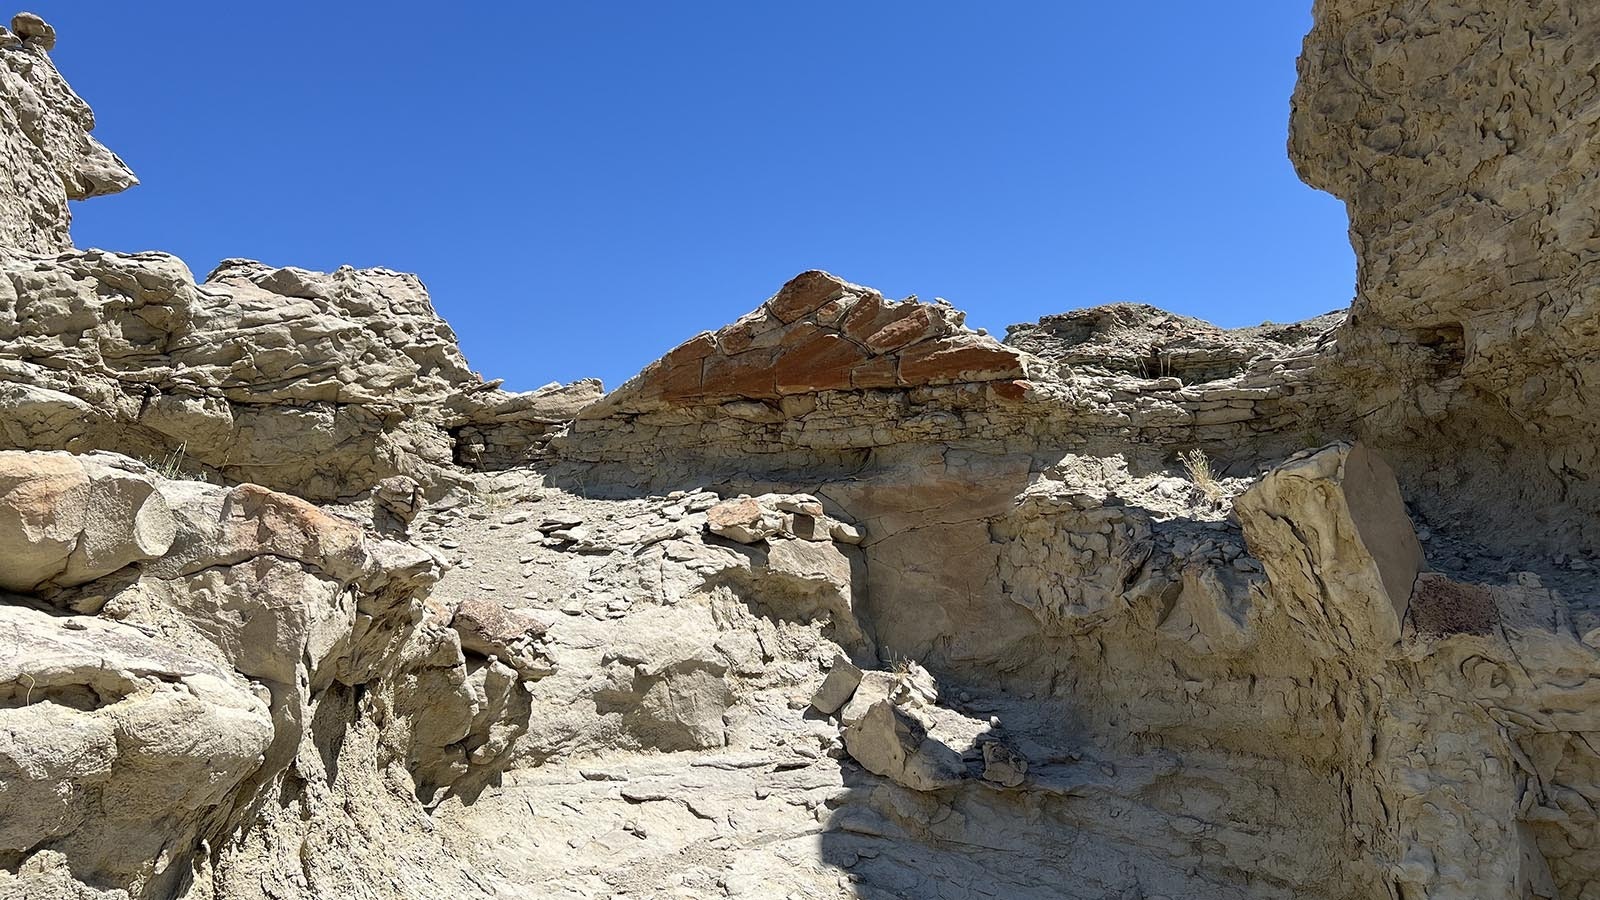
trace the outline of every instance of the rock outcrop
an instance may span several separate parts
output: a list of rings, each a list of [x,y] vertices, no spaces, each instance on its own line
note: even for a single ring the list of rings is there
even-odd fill
[[[1036,323],[1009,326],[1005,343],[1072,371],[1096,371],[1138,376],[1143,379],[1176,378],[1186,384],[1205,384],[1245,373],[1256,361],[1282,358],[1311,346],[1345,320],[1341,311],[1303,322],[1225,330],[1204,321],[1167,312],[1147,305],[1123,303],[1089,308],[1043,317]]]
[[[550,432],[598,389],[594,382],[510,395],[472,373],[417,278],[385,270],[343,268],[328,274],[229,259],[199,285],[180,261],[162,254],[71,250],[52,257],[0,256],[0,446],[19,449],[116,450],[187,474],[253,481],[320,500],[354,497],[399,473],[433,486],[448,481],[458,456],[476,459],[486,449],[482,434],[516,433],[519,451],[535,456]]]
[[[715,333],[703,333],[677,347],[587,413],[590,417],[615,412],[638,413],[649,409],[690,404],[726,403],[729,416],[759,420],[782,415],[772,404],[818,392],[1005,382],[1005,392],[1026,390],[1016,381],[1025,377],[1023,358],[999,343],[962,327],[964,315],[945,303],[888,302],[878,293],[817,270],[799,274],[753,313]]]
[[[0,515],[44,526],[11,539],[20,550],[52,547],[62,528],[80,528],[75,544],[90,568],[68,557],[61,572],[35,581],[39,566],[7,587],[33,598],[25,604],[0,606],[9,645],[0,659],[0,782],[5,783],[1,858],[20,859],[44,846],[65,854],[75,878],[145,897],[173,896],[207,874],[219,886],[290,862],[243,851],[218,872],[204,847],[275,831],[315,844],[318,830],[289,809],[337,809],[333,787],[400,779],[418,796],[468,786],[495,767],[527,724],[527,687],[545,672],[515,672],[483,655],[482,624],[460,632],[422,603],[439,574],[439,562],[417,547],[366,537],[360,527],[296,498],[245,483],[233,488],[164,479],[132,460],[108,455],[0,454],[10,488],[0,499]],[[385,728],[363,736],[356,711]],[[103,530],[119,524],[145,534]]]
[[[0,588],[17,592],[35,591],[47,585],[68,587],[89,582],[117,571],[133,563],[158,558],[170,548],[175,536],[175,518],[144,468],[123,465],[118,458],[93,454],[81,457],[63,453],[30,454],[0,451],[0,541],[13,550],[0,565]]]
[[[1306,39],[1291,121],[1290,154],[1304,180],[1345,200],[1359,266],[1351,323],[1340,343],[1367,375],[1352,380],[1362,436],[1392,457],[1422,504],[1481,528],[1484,539],[1511,544],[1559,542],[1566,551],[1600,547],[1595,371],[1600,371],[1599,278],[1592,262],[1600,251],[1588,223],[1600,192],[1593,166],[1600,28],[1581,2],[1518,4],[1481,0],[1445,8],[1424,2],[1374,4],[1356,0],[1317,0],[1315,25]]]
[[[743,319],[687,340],[608,396],[594,380],[512,394],[472,372],[416,277],[378,269],[320,273],[228,259],[201,283],[174,257],[71,248],[65,202],[133,184],[49,60],[55,30],[24,14],[0,43],[0,691],[0,896],[3,900],[623,897],[1392,898],[1594,898],[1600,888],[1600,560],[1595,559],[1595,320],[1587,272],[1596,27],[1574,4],[1318,2],[1300,71],[1290,149],[1304,177],[1346,199],[1361,270],[1351,313],[1230,331],[1130,303],[1050,315],[994,341],[945,302],[894,301],[821,271],[803,272]]]
[[[43,256],[71,249],[68,201],[115,193],[139,183],[131,170],[113,153],[91,135],[95,125],[93,113],[56,70],[47,53],[55,44],[55,30],[36,15],[21,12],[11,20],[11,31],[0,30],[0,163],[0,249],[8,247]]]

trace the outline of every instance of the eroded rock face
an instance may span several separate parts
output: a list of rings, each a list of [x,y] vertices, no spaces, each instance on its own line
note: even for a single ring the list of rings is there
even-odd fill
[[[20,449],[114,449],[190,473],[253,481],[320,500],[356,496],[398,473],[436,487],[461,455],[484,454],[483,434],[519,434],[521,453],[537,453],[547,432],[592,396],[594,384],[508,395],[469,371],[450,328],[436,315],[425,290],[416,277],[379,269],[317,273],[230,259],[199,285],[179,260],[163,255],[76,251],[48,259],[0,259],[0,413],[0,445]],[[476,441],[457,441],[464,430]]]
[[[107,454],[79,457],[64,453],[34,454],[0,451],[0,542],[11,549],[0,565],[0,589],[27,593],[48,584],[67,588],[95,580],[131,564],[160,557],[170,548],[177,532],[173,514],[157,490],[154,475],[145,467]]]
[[[1291,124],[1290,154],[1304,180],[1345,200],[1359,262],[1357,291],[1344,348],[1368,374],[1351,381],[1360,394],[1362,436],[1397,459],[1403,477],[1429,507],[1483,525],[1487,540],[1559,542],[1570,548],[1598,546],[1596,372],[1600,370],[1600,280],[1592,263],[1599,249],[1587,224],[1600,193],[1592,160],[1600,28],[1582,2],[1432,4],[1321,0],[1300,63]],[[1504,511],[1484,517],[1483,506]]]
[[[1305,174],[1350,201],[1363,278],[1352,317],[1230,331],[1126,303],[1047,317],[995,343],[945,303],[896,302],[822,272],[803,272],[748,317],[685,342],[606,399],[592,380],[512,395],[471,373],[417,278],[380,269],[320,273],[231,259],[200,284],[171,256],[70,250],[52,183],[85,195],[101,182],[85,116],[44,56],[55,34],[31,17],[0,38],[0,116],[41,102],[49,129],[10,134],[54,179],[0,187],[0,646],[0,898],[677,897],[1360,898],[1588,897],[1599,890],[1600,562],[1584,556],[1588,428],[1582,198],[1590,26],[1568,7],[1439,9],[1324,0],[1307,44],[1292,147]]]
[[[68,201],[115,193],[138,183],[130,168],[91,135],[95,124],[92,111],[57,72],[46,52],[55,46],[55,30],[36,15],[22,12],[12,19],[12,28],[0,42],[0,164],[0,253],[54,254],[70,248]]]
[[[165,648],[131,627],[84,617],[61,618],[15,607],[0,607],[0,627],[23,645],[0,660],[0,684],[7,685],[0,742],[0,820],[0,853],[17,854],[47,843],[68,856],[83,880],[134,886],[153,882],[170,885],[182,872],[182,861],[163,854],[169,842],[193,843],[248,776],[257,770],[274,734],[267,702],[237,673]]]
[[[1226,330],[1194,318],[1170,313],[1148,305],[1123,303],[1071,311],[1042,318],[1036,323],[1008,326],[1005,343],[1072,370],[1099,370],[1151,378],[1176,378],[1186,384],[1212,382],[1244,373],[1257,360],[1282,357],[1315,342],[1344,321],[1344,314],[1338,311],[1306,322]]]
[[[133,461],[112,454],[0,453],[6,487],[0,505],[15,526],[2,532],[12,603],[0,606],[0,801],[0,859],[17,865],[44,845],[65,855],[74,878],[144,897],[170,897],[197,877],[212,878],[206,844],[303,820],[286,806],[321,807],[339,764],[348,783],[401,776],[419,796],[468,785],[504,764],[512,741],[527,727],[528,693],[519,675],[497,663],[475,664],[463,656],[456,630],[428,616],[421,601],[438,576],[438,562],[418,547],[367,537],[359,526],[291,496],[247,484],[232,488],[163,479]],[[349,704],[360,693],[388,728],[359,754],[339,755],[363,728]],[[16,868],[25,885],[48,885],[50,871]],[[229,864],[279,867],[269,854]],[[315,830],[294,825],[304,841],[316,841]]]
[[[181,261],[164,254],[74,250],[69,237],[67,202],[122,190],[138,182],[118,158],[90,136],[94,116],[56,71],[47,54],[55,32],[38,17],[23,13],[12,25],[17,35],[0,49],[0,311],[0,449],[114,450],[187,474],[255,482],[321,500],[362,495],[388,476],[407,475],[436,490],[458,463],[471,467],[525,463],[539,457],[560,426],[601,393],[595,380],[508,394],[469,370],[449,327],[438,316],[417,277],[380,269],[316,272],[227,259],[200,284]]]
[[[1417,576],[1425,566],[1422,551],[1404,507],[1392,470],[1365,446],[1341,444],[1292,458],[1272,471],[1238,498],[1234,506],[1253,554],[1265,562],[1269,579],[1280,594],[1292,595],[1309,616],[1327,616],[1322,626],[1332,635],[1343,635],[1353,643],[1349,650],[1385,653],[1399,638]]]

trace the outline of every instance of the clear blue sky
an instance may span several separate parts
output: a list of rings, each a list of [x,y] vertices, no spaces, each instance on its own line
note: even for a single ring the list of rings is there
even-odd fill
[[[122,195],[76,205],[78,245],[175,252],[201,277],[222,257],[243,256],[318,269],[376,265],[420,273],[475,368],[517,390],[595,374],[612,387],[687,336],[731,322],[804,268],[824,268],[893,296],[945,297],[970,313],[969,324],[992,329],[1072,308],[1120,300],[1144,301],[1230,326],[1297,319],[1347,305],[1355,273],[1341,204],[1298,183],[1285,154],[1289,94],[1311,0],[1241,0],[1224,8],[1183,0],[1137,4],[875,0],[871,2],[422,2],[134,3],[121,0],[35,0],[32,8],[58,27],[57,64],[98,113],[100,137],[128,161],[145,183]]]

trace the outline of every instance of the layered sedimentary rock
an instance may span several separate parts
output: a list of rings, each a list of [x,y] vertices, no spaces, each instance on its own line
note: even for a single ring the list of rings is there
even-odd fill
[[[592,381],[511,394],[473,374],[416,277],[375,269],[320,273],[229,259],[201,283],[174,257],[70,248],[64,201],[132,183],[88,133],[93,120],[48,62],[55,32],[34,16],[0,37],[0,113],[19,120],[0,147],[16,180],[0,184],[0,898],[375,898],[430,897],[1585,898],[1600,896],[1600,561],[1593,559],[1585,212],[1596,34],[1576,6],[1476,3],[1457,9],[1323,0],[1302,61],[1290,149],[1305,177],[1347,200],[1362,271],[1351,313],[1232,331],[1129,303],[1050,315],[994,340],[947,304],[897,301],[819,270],[802,273],[736,323],[691,337],[608,396]]]
[[[1070,371],[1100,371],[1155,379],[1176,378],[1187,384],[1205,384],[1242,374],[1259,360],[1284,358],[1313,344],[1345,320],[1342,311],[1302,322],[1226,330],[1197,319],[1169,313],[1147,305],[1122,303],[1071,311],[1041,318],[1038,322],[1010,326],[1004,343],[1032,353]]]
[[[469,371],[449,327],[435,313],[425,290],[416,277],[379,269],[318,273],[239,260],[226,261],[198,285],[182,262],[164,254],[75,250],[43,258],[0,251],[0,446],[21,449],[111,449],[193,474],[253,481],[318,499],[352,497],[399,473],[432,485],[446,480],[458,454],[475,461],[495,435],[514,435],[516,447],[501,454],[506,461],[527,461],[578,405],[599,394],[595,381],[511,395]]]
[[[1304,180],[1345,200],[1360,265],[1345,350],[1377,375],[1356,380],[1360,433],[1396,458],[1402,474],[1430,506],[1442,512],[1486,523],[1485,535],[1511,542],[1559,540],[1567,550],[1596,548],[1599,502],[1595,372],[1600,372],[1600,279],[1593,262],[1600,250],[1591,224],[1600,189],[1593,157],[1600,91],[1593,73],[1600,60],[1600,27],[1583,2],[1437,4],[1318,0],[1315,26],[1306,39],[1291,121],[1290,154]],[[1485,503],[1500,511],[1490,520],[1480,514]]]
[[[36,16],[25,12],[12,19],[12,30],[0,29],[0,105],[0,223],[0,247],[15,247],[30,253],[50,254],[71,248],[68,201],[115,193],[138,183],[133,173],[120,159],[91,135],[96,123],[91,109],[68,85],[52,64],[47,51],[55,46],[54,30]]]
[[[73,877],[88,885],[120,889],[141,897],[174,896],[203,878],[225,893],[235,881],[285,878],[299,855],[330,840],[329,830],[341,816],[382,813],[383,798],[356,812],[340,798],[388,781],[420,795],[473,784],[527,724],[527,689],[515,672],[464,645],[450,618],[422,603],[440,572],[436,559],[418,547],[367,538],[359,526],[292,497],[247,484],[231,488],[165,479],[125,456],[0,452],[0,518],[51,527],[11,541],[20,548],[53,548],[61,524],[78,528],[74,553],[62,561],[8,560],[13,602],[0,607],[8,647],[0,659],[2,858],[15,873],[7,896],[35,896],[52,876],[22,863],[45,847],[64,856]],[[225,842],[244,844],[225,860],[205,850]],[[342,863],[336,879],[361,877]],[[288,810],[322,810],[309,820]],[[335,883],[312,879],[318,892]]]

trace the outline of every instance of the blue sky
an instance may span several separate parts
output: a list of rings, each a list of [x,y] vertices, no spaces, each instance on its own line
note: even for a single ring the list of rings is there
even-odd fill
[[[475,368],[517,390],[593,375],[614,386],[685,337],[736,319],[801,270],[820,267],[895,296],[946,297],[991,331],[1058,311],[1119,300],[1143,301],[1231,326],[1298,319],[1347,305],[1355,276],[1342,204],[1299,183],[1285,155],[1288,101],[1311,0],[1240,0],[1227,8],[1176,0],[1131,4],[1052,2],[958,3],[949,0],[777,3],[725,0],[483,3],[351,2],[218,3],[34,0],[61,35],[54,59],[97,112],[100,137],[127,160],[145,183],[125,194],[76,205],[78,245],[175,252],[201,277],[220,259],[236,255],[311,268],[382,266],[420,273]]]

